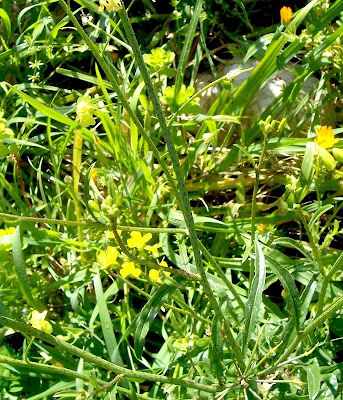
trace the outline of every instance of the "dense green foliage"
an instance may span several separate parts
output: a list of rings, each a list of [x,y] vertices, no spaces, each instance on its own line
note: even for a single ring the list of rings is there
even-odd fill
[[[0,11],[0,399],[8,399],[231,399],[339,399],[342,392],[343,287],[341,282],[343,262],[342,242],[343,158],[342,131],[343,1],[318,0],[294,2],[292,20],[280,22],[280,7],[270,0],[169,0],[136,0],[123,4],[118,0],[88,0],[16,1],[2,0]],[[260,94],[287,72],[292,78],[268,104],[259,109]],[[201,99],[217,87],[218,92],[206,110]],[[213,75],[200,92],[196,86],[204,71]],[[236,63],[249,72],[236,69],[223,75],[224,66]]]

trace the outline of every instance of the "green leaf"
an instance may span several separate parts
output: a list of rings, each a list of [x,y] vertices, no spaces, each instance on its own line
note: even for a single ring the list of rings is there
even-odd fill
[[[257,322],[258,315],[262,302],[262,295],[264,288],[266,276],[266,271],[265,258],[261,247],[257,241],[255,241],[255,274],[253,279],[250,293],[247,301],[246,308],[246,313],[245,326],[243,334],[243,354],[247,348]]]
[[[175,286],[171,286],[164,284],[156,290],[156,291],[145,305],[140,313],[131,325],[135,325],[136,326],[134,338],[134,345],[137,358],[140,359],[142,356],[143,348],[146,336],[157,314],[160,310],[165,300],[168,295],[175,291]]]
[[[322,379],[319,366],[313,362],[312,361],[312,365],[306,366],[305,368],[307,375],[308,391],[310,400],[315,400],[316,397],[320,389],[321,381]]]
[[[186,67],[187,60],[189,56],[192,43],[196,28],[200,17],[202,6],[203,0],[197,0],[193,12],[191,21],[189,25],[186,37],[183,43],[180,59],[178,64],[176,76],[175,81],[175,92],[177,95],[180,91],[184,78],[184,74]],[[177,105],[174,103],[174,107]]]
[[[11,34],[11,22],[9,17],[6,11],[2,8],[0,8],[0,18],[2,21],[2,25],[5,36],[7,40],[10,38]]]
[[[302,244],[301,244],[297,241],[291,238],[279,238],[275,240],[274,240],[273,244],[277,244],[293,248],[297,250],[304,255],[307,260],[317,269],[319,268],[317,263],[312,256],[309,251],[308,251],[304,248]]]
[[[25,262],[22,250],[21,236],[20,231],[20,225],[17,225],[15,232],[13,236],[12,245],[12,249],[14,265],[16,274],[18,279],[17,282],[20,290],[24,298],[29,305],[35,309],[41,312],[46,308],[42,303],[35,300],[32,295],[30,286],[27,275]]]
[[[320,207],[314,214],[311,218],[309,224],[309,228],[311,231],[314,227],[316,223],[320,218],[320,217],[333,207],[333,205],[331,204],[327,204],[327,205]]]
[[[102,330],[108,353],[112,362],[120,366],[124,366],[121,356],[119,352],[119,347],[115,336],[113,327],[107,306],[104,294],[100,275],[98,274],[94,276],[93,280],[96,298],[98,307]]]
[[[309,188],[312,183],[314,171],[313,166],[314,155],[316,150],[316,146],[314,142],[308,142],[306,146],[305,152],[301,168],[300,177],[300,181],[301,191],[299,195],[299,202],[307,195]]]
[[[9,153],[9,150],[8,149],[4,144],[0,143],[0,158],[6,157]]]
[[[38,101],[26,94],[16,89],[15,87],[11,86],[11,89],[25,101],[34,107],[34,108],[52,119],[69,126],[75,129],[78,125],[76,121],[69,118],[53,109]]]
[[[285,292],[286,301],[288,308],[289,312],[293,318],[296,328],[299,329],[300,311],[300,303],[299,294],[291,274],[284,268],[274,259],[266,254],[265,258],[269,267],[272,269],[273,273],[277,276],[284,288]]]

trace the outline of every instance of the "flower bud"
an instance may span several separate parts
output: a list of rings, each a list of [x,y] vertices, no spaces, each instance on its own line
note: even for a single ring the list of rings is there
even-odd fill
[[[343,164],[343,149],[333,148],[332,151],[332,153],[335,159],[338,163]]]
[[[98,204],[93,200],[89,200],[88,202],[88,206],[92,209],[92,211],[96,212],[100,212],[100,209]]]
[[[332,171],[336,168],[336,162],[333,156],[325,149],[320,146],[317,145],[317,154],[318,154],[326,169],[331,172]]]

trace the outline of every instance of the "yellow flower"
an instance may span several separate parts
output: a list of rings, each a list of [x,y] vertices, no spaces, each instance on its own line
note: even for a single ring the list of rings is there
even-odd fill
[[[168,264],[164,261],[162,261],[158,264],[163,267],[168,267]],[[172,274],[171,273],[167,271],[163,271],[163,274],[168,277]]]
[[[140,277],[141,271],[139,268],[136,268],[133,262],[125,261],[122,265],[122,267],[120,271],[121,276],[125,278],[130,275],[131,275],[136,278]]]
[[[85,97],[80,97],[77,102],[76,111],[76,119],[81,126],[83,127],[87,127],[95,124],[95,121],[93,117],[94,110],[94,106],[91,103],[91,97],[89,96],[83,96]]]
[[[280,9],[280,14],[281,20],[283,24],[288,24],[291,20],[292,13],[292,9],[289,7],[288,7],[285,6]]]
[[[99,10],[100,12],[105,10],[104,9],[105,7],[107,11],[110,12],[113,10],[118,11],[122,6],[121,1],[119,0],[99,0],[99,6],[100,4]]]
[[[115,239],[114,231],[113,233],[111,230],[108,237],[114,239]],[[122,232],[122,230],[117,230],[118,235],[120,236]]]
[[[340,140],[338,138],[336,139],[334,138],[334,134],[331,126],[322,126],[317,128],[317,136],[315,140],[315,143],[325,149],[327,149],[331,147]]]
[[[159,271],[155,269],[150,269],[149,274],[149,278],[153,280],[154,281],[161,282],[161,279],[159,275]]]
[[[117,264],[117,258],[119,254],[118,250],[114,247],[110,246],[108,246],[105,253],[104,249],[100,252],[97,258],[98,262],[101,264],[101,268],[105,269],[109,267],[110,265]]]
[[[152,234],[150,233],[148,233],[143,236],[142,236],[140,232],[131,232],[130,236],[132,237],[126,241],[129,248],[136,248],[139,250],[140,250],[144,249],[147,242],[152,238]]]
[[[1,229],[0,232],[0,236],[11,235],[13,235],[15,232],[15,228],[13,227],[11,227],[7,229]]]
[[[147,250],[151,252],[154,257],[158,257],[159,255],[159,253],[158,248],[162,247],[162,243],[157,243],[157,244],[150,246],[152,245],[148,245],[144,248]]]
[[[98,175],[96,170],[94,168],[91,173],[91,179],[95,182],[93,183],[97,183],[97,181]]]
[[[37,329],[49,334],[52,332],[52,328],[51,324],[47,321],[45,321],[45,318],[47,314],[47,310],[46,310],[41,313],[37,312],[39,311],[34,310],[32,313],[32,316],[30,320],[30,324],[31,324],[33,328]]]

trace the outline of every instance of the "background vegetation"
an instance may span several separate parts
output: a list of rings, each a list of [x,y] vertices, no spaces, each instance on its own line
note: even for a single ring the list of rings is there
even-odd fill
[[[0,11],[0,296],[0,398],[7,399],[213,399],[339,399],[342,392],[343,289],[342,284],[342,140],[342,69],[343,1],[322,0],[285,2],[247,0],[165,1],[135,0],[128,2],[109,1],[111,11],[90,0],[2,1]],[[259,116],[245,111],[271,77],[286,68],[295,78]],[[221,93],[207,113],[203,110],[194,86],[200,72],[210,72]],[[239,71],[220,77],[222,65],[241,59],[260,61],[241,86],[234,83]],[[333,126],[325,134],[329,144],[325,149],[314,142],[320,126]],[[290,23],[280,23],[280,7],[291,6],[294,12]],[[315,76],[309,92],[301,90]]]

